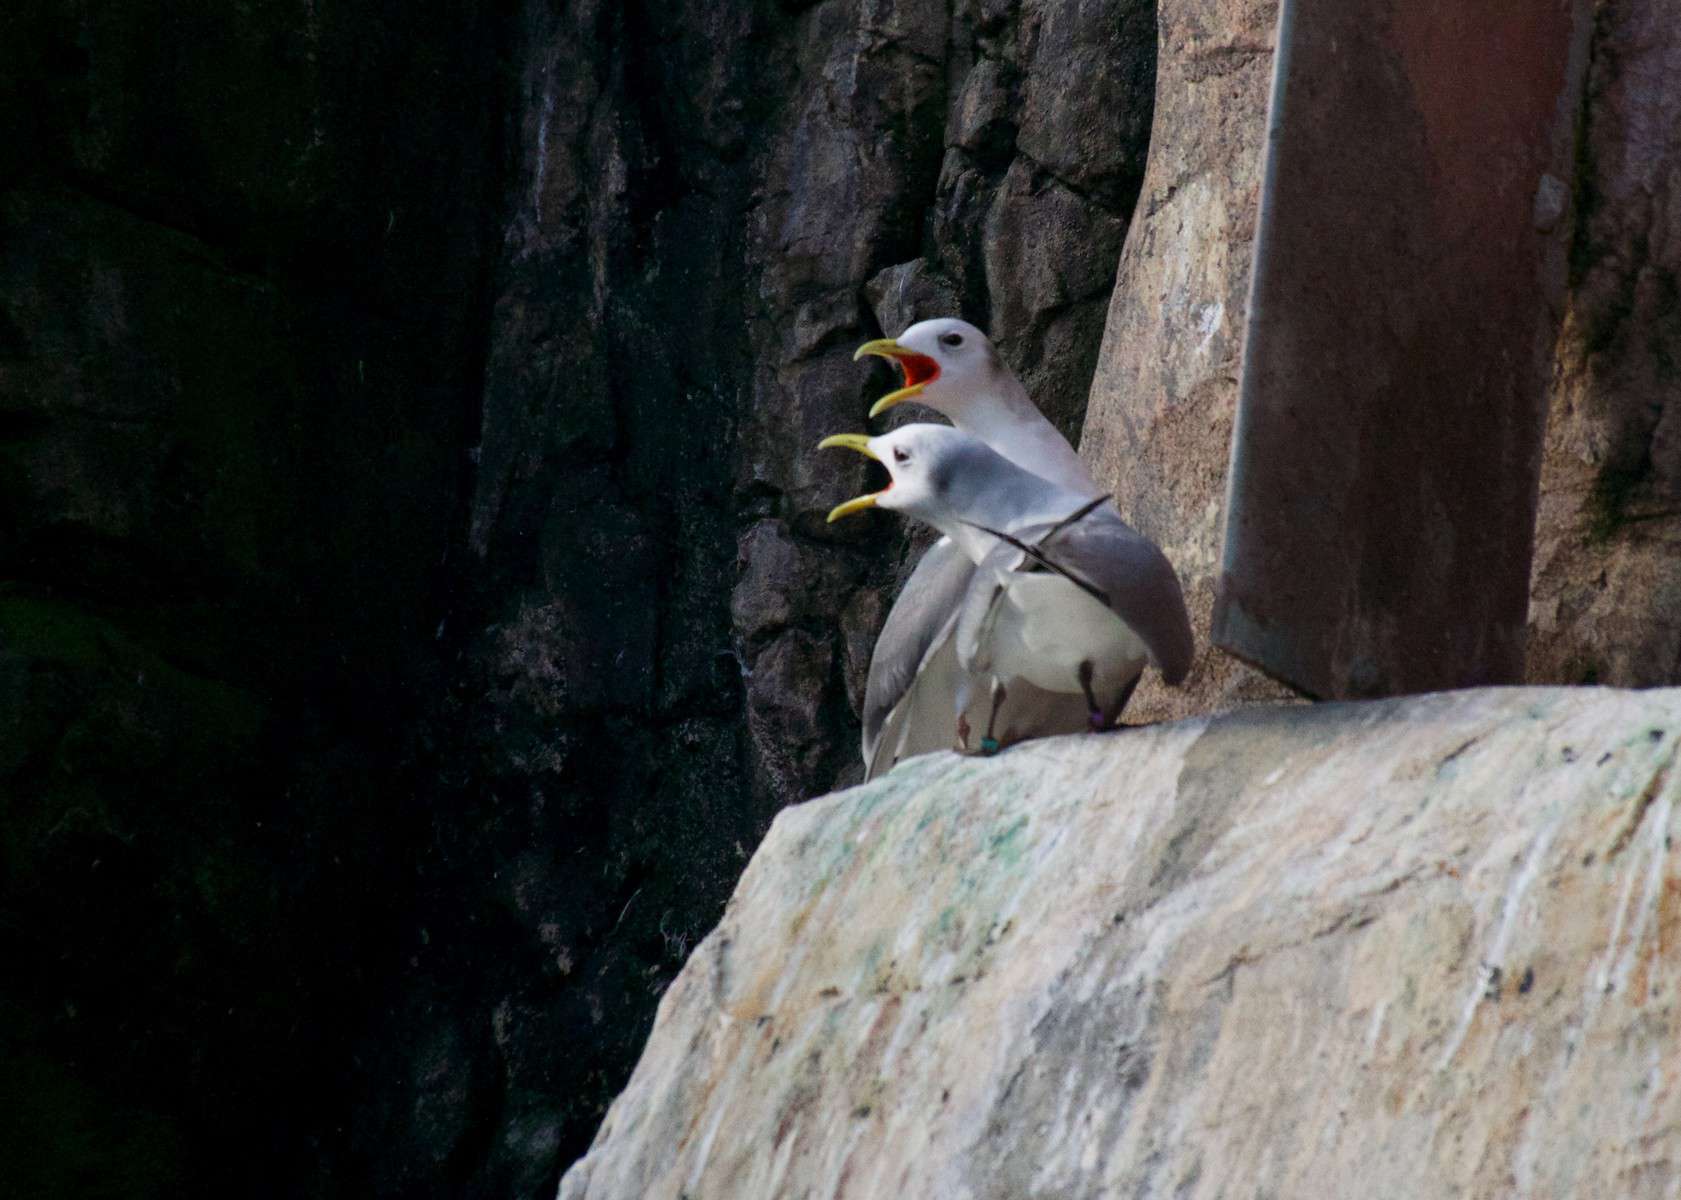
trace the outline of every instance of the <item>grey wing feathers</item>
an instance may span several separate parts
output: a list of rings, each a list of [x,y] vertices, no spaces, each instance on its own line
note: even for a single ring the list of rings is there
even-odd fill
[[[1161,549],[1112,513],[1101,510],[1057,533],[1039,547],[1044,555],[1103,592],[1111,609],[1140,637],[1167,684],[1178,684],[1188,675],[1194,652],[1194,639],[1179,579]],[[1020,539],[1032,545],[1050,526],[1018,532]]]
[[[1004,582],[1009,572],[1018,566],[1021,554],[1008,544],[1000,543],[983,560],[973,572],[960,607],[958,619],[953,634],[959,660],[974,671],[986,673],[992,668],[991,639],[998,616],[998,602],[1004,591]]]
[[[910,689],[924,660],[944,640],[973,574],[974,566],[952,542],[943,538],[926,551],[893,604],[874,649],[868,673],[863,706],[863,757],[873,776],[877,745],[889,716]]]
[[[959,663],[954,638],[943,633],[937,637],[905,695],[887,713],[866,766],[865,780],[873,779],[890,770],[903,759],[954,747],[956,740],[956,713],[960,695],[969,696],[977,690],[967,685],[968,676]]]

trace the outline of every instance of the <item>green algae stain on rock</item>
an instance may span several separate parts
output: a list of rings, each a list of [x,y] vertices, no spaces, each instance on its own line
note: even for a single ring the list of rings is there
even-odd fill
[[[1029,823],[1029,817],[1022,815],[1001,830],[992,834],[988,840],[988,851],[991,857],[1002,860],[1006,865],[1015,866],[1021,861],[1025,847],[1025,843],[1021,836]]]

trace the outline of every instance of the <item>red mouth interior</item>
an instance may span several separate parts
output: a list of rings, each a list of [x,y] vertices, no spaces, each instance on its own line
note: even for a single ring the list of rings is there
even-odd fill
[[[913,387],[931,382],[940,375],[939,363],[931,357],[918,354],[903,354],[895,357],[903,372],[906,387]]]

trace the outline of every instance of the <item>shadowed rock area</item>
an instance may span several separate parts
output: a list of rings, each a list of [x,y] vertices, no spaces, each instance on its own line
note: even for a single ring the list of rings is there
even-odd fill
[[[814,452],[823,434],[857,428],[888,378],[851,359],[860,341],[919,317],[957,309],[987,324],[1071,432],[1079,423],[1100,325],[1142,165],[1153,79],[1153,10],[1145,3],[878,6],[839,1],[811,6],[696,3],[660,9],[606,3],[522,10],[516,166],[490,324],[480,454],[467,520],[473,604],[450,697],[456,742],[435,759],[460,785],[437,805],[448,851],[429,903],[446,912],[481,896],[477,925],[449,913],[455,941],[498,927],[518,948],[490,972],[446,951],[418,951],[428,989],[469,995],[465,1010],[439,1010],[444,1029],[493,1031],[498,1140],[488,1151],[493,1174],[579,1154],[642,1041],[658,995],[708,927],[775,810],[858,776],[855,705],[904,542],[896,526],[830,531],[822,515],[865,481],[862,466]],[[425,1121],[400,1114],[402,1135],[429,1142]]]
[[[458,93],[494,97],[505,32],[496,21],[425,3],[402,7],[39,4],[26,0],[0,14],[0,182],[0,957],[0,1150],[10,1195],[79,1197],[364,1192],[380,1175],[379,1150],[351,1102],[393,1047],[423,1040],[384,1013],[417,929],[415,875],[429,848],[414,742],[439,681],[434,633],[460,552],[500,179],[496,121],[490,104],[455,105]],[[458,1105],[439,1128],[482,1126],[490,1106]],[[410,1092],[414,1074],[386,1072],[379,1087]],[[472,1092],[474,1076],[455,1073],[446,1086]]]
[[[1681,1166],[1681,1085],[1673,1052],[1681,971],[1671,950],[1681,927],[1677,758],[1681,692],[1495,688],[1374,703],[1274,709],[1020,746],[991,761],[929,755],[869,785],[782,812],[723,916],[668,993],[643,1058],[589,1153],[563,1180],[562,1200],[658,1200],[683,1196],[971,1197],[1468,1195],[1669,1197]]]
[[[889,376],[850,359],[855,344],[923,316],[955,310],[987,326],[1061,426],[1076,433],[1151,125],[1154,6],[1133,0],[1080,3],[505,3],[466,14],[437,5],[59,6],[27,0],[0,13],[0,101],[18,124],[0,148],[0,938],[15,980],[0,1005],[0,1158],[29,1164],[22,1194],[531,1196],[550,1193],[628,1073],[663,988],[704,933],[776,810],[853,777],[861,678],[906,542],[887,521],[830,534],[821,514],[864,482],[861,467],[812,452],[821,434],[855,428]]]

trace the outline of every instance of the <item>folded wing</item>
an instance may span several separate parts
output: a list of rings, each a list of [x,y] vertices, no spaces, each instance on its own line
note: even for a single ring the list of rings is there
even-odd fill
[[[872,655],[864,697],[862,751],[869,779],[879,774],[903,756],[953,745],[961,672],[948,645],[960,605],[973,577],[974,565],[949,539],[941,539],[926,551],[893,604]]]
[[[1017,530],[1013,536],[1029,546],[1036,546],[1045,564],[1036,563],[1016,547],[1002,541],[977,570],[968,605],[988,603],[977,590],[994,587],[1000,570],[1055,570],[1070,577],[1070,586],[1084,585],[1136,634],[1168,684],[1179,684],[1189,672],[1194,652],[1194,639],[1179,580],[1163,551],[1108,509],[1098,509],[1076,522],[1060,527],[1048,524]]]

